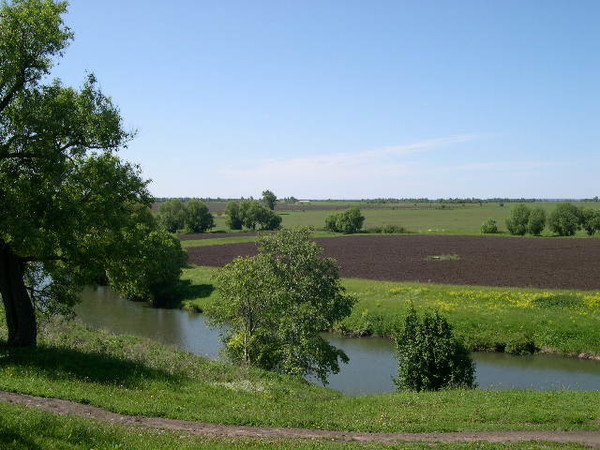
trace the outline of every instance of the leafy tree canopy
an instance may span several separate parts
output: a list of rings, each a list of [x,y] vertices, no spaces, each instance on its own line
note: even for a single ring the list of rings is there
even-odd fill
[[[512,210],[510,216],[506,220],[506,225],[509,232],[514,235],[526,235],[529,221],[529,217],[531,212],[529,208],[524,204],[521,203],[516,205]]]
[[[35,346],[37,330],[34,306],[46,311],[67,310],[74,302],[82,286],[115,273],[117,264],[144,264],[148,261],[149,247],[162,238],[144,240],[139,237],[156,231],[147,210],[151,200],[139,168],[120,159],[114,154],[134,136],[125,130],[119,112],[110,99],[101,92],[93,75],[89,75],[79,89],[64,86],[58,79],[46,85],[41,83],[72,38],[72,33],[63,23],[62,16],[66,11],[67,3],[48,0],[16,0],[0,3],[0,203],[0,288],[9,332],[8,341],[11,346]],[[124,279],[114,284],[124,286]]]
[[[252,230],[260,229],[261,230],[275,230],[280,228],[282,217],[256,200],[243,200],[240,202],[229,202],[225,211],[228,216],[227,223],[230,228],[236,230],[244,228]]]
[[[273,235],[263,235],[258,238],[259,255],[252,257],[238,258],[223,268],[217,276],[219,299],[211,314],[212,320],[217,324],[229,324],[229,331],[224,336],[227,354],[235,361],[277,372],[299,375],[313,374],[325,383],[329,373],[339,371],[339,360],[346,363],[348,359],[344,352],[328,344],[318,333],[331,328],[335,322],[349,315],[356,299],[346,294],[340,283],[338,271],[334,260],[322,257],[322,248],[309,238],[311,232],[303,230],[285,230]]]
[[[273,192],[269,190],[266,190],[262,192],[262,201],[265,206],[271,210],[274,210],[275,208],[276,203],[278,200],[276,196]]]
[[[359,208],[351,208],[343,212],[331,215],[326,218],[325,228],[330,231],[344,233],[348,234],[355,233],[361,230],[365,219]]]
[[[426,313],[422,318],[418,316],[415,309],[411,307],[401,330],[396,338],[399,365],[398,370],[398,378],[394,380],[400,390],[411,390],[418,391],[462,387],[469,388],[475,386],[474,364],[465,346],[455,337],[451,326],[443,316],[437,311],[432,314]]]
[[[548,225],[551,231],[561,236],[573,236],[580,227],[583,220],[581,209],[571,203],[567,202],[558,204],[556,208],[550,213],[548,220]]]

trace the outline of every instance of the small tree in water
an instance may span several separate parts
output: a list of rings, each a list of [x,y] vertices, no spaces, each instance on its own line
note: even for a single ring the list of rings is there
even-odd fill
[[[338,270],[334,260],[322,257],[322,248],[309,238],[309,230],[285,230],[273,235],[263,235],[258,238],[259,255],[253,257],[237,258],[221,270],[217,277],[219,292],[219,298],[212,311],[211,318],[214,323],[228,325],[229,329],[223,337],[227,354],[233,361],[277,372],[303,376],[312,374],[325,383],[329,373],[336,373],[340,370],[338,361],[347,362],[348,358],[344,352],[327,343],[318,333],[331,328],[335,322],[349,315],[356,299],[346,294],[339,280]]]
[[[451,326],[444,317],[437,312],[433,314],[426,313],[421,320],[412,306],[405,320],[403,328],[396,338],[398,361],[399,359],[398,378],[394,380],[399,390],[410,390],[419,391],[461,387],[470,388],[474,387],[475,383],[473,362],[466,347],[457,339],[453,335]]]

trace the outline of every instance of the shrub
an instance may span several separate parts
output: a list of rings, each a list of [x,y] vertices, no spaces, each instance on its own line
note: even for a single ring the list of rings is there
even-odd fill
[[[522,204],[518,204],[512,209],[510,216],[506,220],[506,225],[509,232],[513,235],[525,235],[527,231],[527,228],[529,220],[530,210],[526,205]]]
[[[451,326],[443,316],[437,311],[433,314],[426,313],[421,320],[412,306],[405,320],[403,329],[396,337],[398,363],[398,378],[394,380],[399,390],[410,390],[419,391],[461,387],[471,388],[475,386],[474,369],[474,364],[464,344],[454,337]]]
[[[172,199],[160,204],[159,209],[158,220],[163,228],[172,233],[184,228],[185,222],[185,211],[183,202],[178,199]]]
[[[251,230],[259,229],[264,230],[274,230],[279,229],[282,219],[279,215],[256,200],[243,200],[240,202],[230,202],[227,206],[225,213],[228,215],[227,224],[231,229],[238,230],[244,227]]]
[[[530,234],[537,235],[541,234],[541,233],[545,227],[546,221],[546,213],[542,208],[538,207],[531,210],[529,216],[527,226],[527,230]]]
[[[560,203],[551,213],[548,219],[548,224],[551,231],[561,236],[573,236],[579,228],[582,221],[582,212],[578,207],[570,203]]]
[[[243,222],[241,218],[240,213],[239,203],[231,201],[226,205],[225,213],[228,217],[226,223],[229,228],[233,230],[242,230]]]
[[[498,227],[496,221],[490,218],[481,225],[481,233],[484,234],[493,234],[498,233]]]
[[[600,230],[600,210],[590,208],[582,209],[581,216],[581,222],[583,228],[590,237]]]
[[[325,225],[325,229],[335,232],[339,232],[347,234],[355,233],[361,230],[365,218],[361,213],[359,208],[352,208],[340,213],[331,215],[326,218]]]
[[[371,227],[366,230],[369,233],[374,233],[393,234],[406,233],[406,229],[399,225],[395,225],[383,224],[385,225]]]
[[[191,199],[185,204],[184,208],[185,228],[186,232],[197,233],[202,233],[214,227],[215,226],[213,217],[205,203],[197,199]]]

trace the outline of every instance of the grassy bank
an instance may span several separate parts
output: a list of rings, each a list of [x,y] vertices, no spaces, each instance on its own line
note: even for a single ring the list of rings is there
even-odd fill
[[[417,283],[386,282],[344,278],[343,283],[347,290],[359,299],[353,310],[353,314],[339,325],[340,331],[360,335],[373,333],[386,336],[392,334],[395,326],[403,319],[411,302],[418,310],[429,309],[441,309],[471,349],[487,349],[502,350],[514,353],[526,352],[535,347],[550,351],[577,355],[583,353],[596,356],[600,356],[600,292],[584,291],[563,291],[532,289],[453,286]],[[219,269],[204,267],[190,267],[184,271],[184,279],[189,281],[192,286],[204,286],[205,296],[188,296],[184,303],[186,308],[206,311],[210,315],[210,308],[218,293],[218,289],[213,289],[212,275]]]
[[[0,347],[0,389],[72,400],[102,407],[124,414],[167,417],[216,423],[364,431],[439,431],[529,429],[600,429],[600,392],[470,391],[456,390],[432,393],[404,393],[355,397],[346,397],[337,392],[309,384],[301,379],[215,362],[138,338],[111,335],[89,330],[75,323],[59,323],[52,321],[42,325],[40,347],[33,350],[10,350]]]

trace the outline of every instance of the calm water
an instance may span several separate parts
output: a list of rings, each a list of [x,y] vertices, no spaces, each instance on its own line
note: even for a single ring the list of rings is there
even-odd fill
[[[119,334],[131,334],[147,337],[209,358],[219,358],[219,331],[207,327],[204,315],[177,310],[153,309],[141,304],[123,300],[108,289],[100,288],[96,290],[85,290],[82,302],[76,308],[79,317],[87,324]],[[510,389],[514,388],[546,390],[570,389],[577,390],[600,390],[600,362],[575,359],[549,355],[540,355],[520,357],[497,353],[475,353],[477,382],[480,388]],[[396,390],[392,380],[397,368],[393,345],[390,341],[379,338],[350,338],[326,333],[329,342],[345,351],[351,360],[348,365],[342,365],[340,373],[329,377],[329,387],[351,395],[382,393]]]

